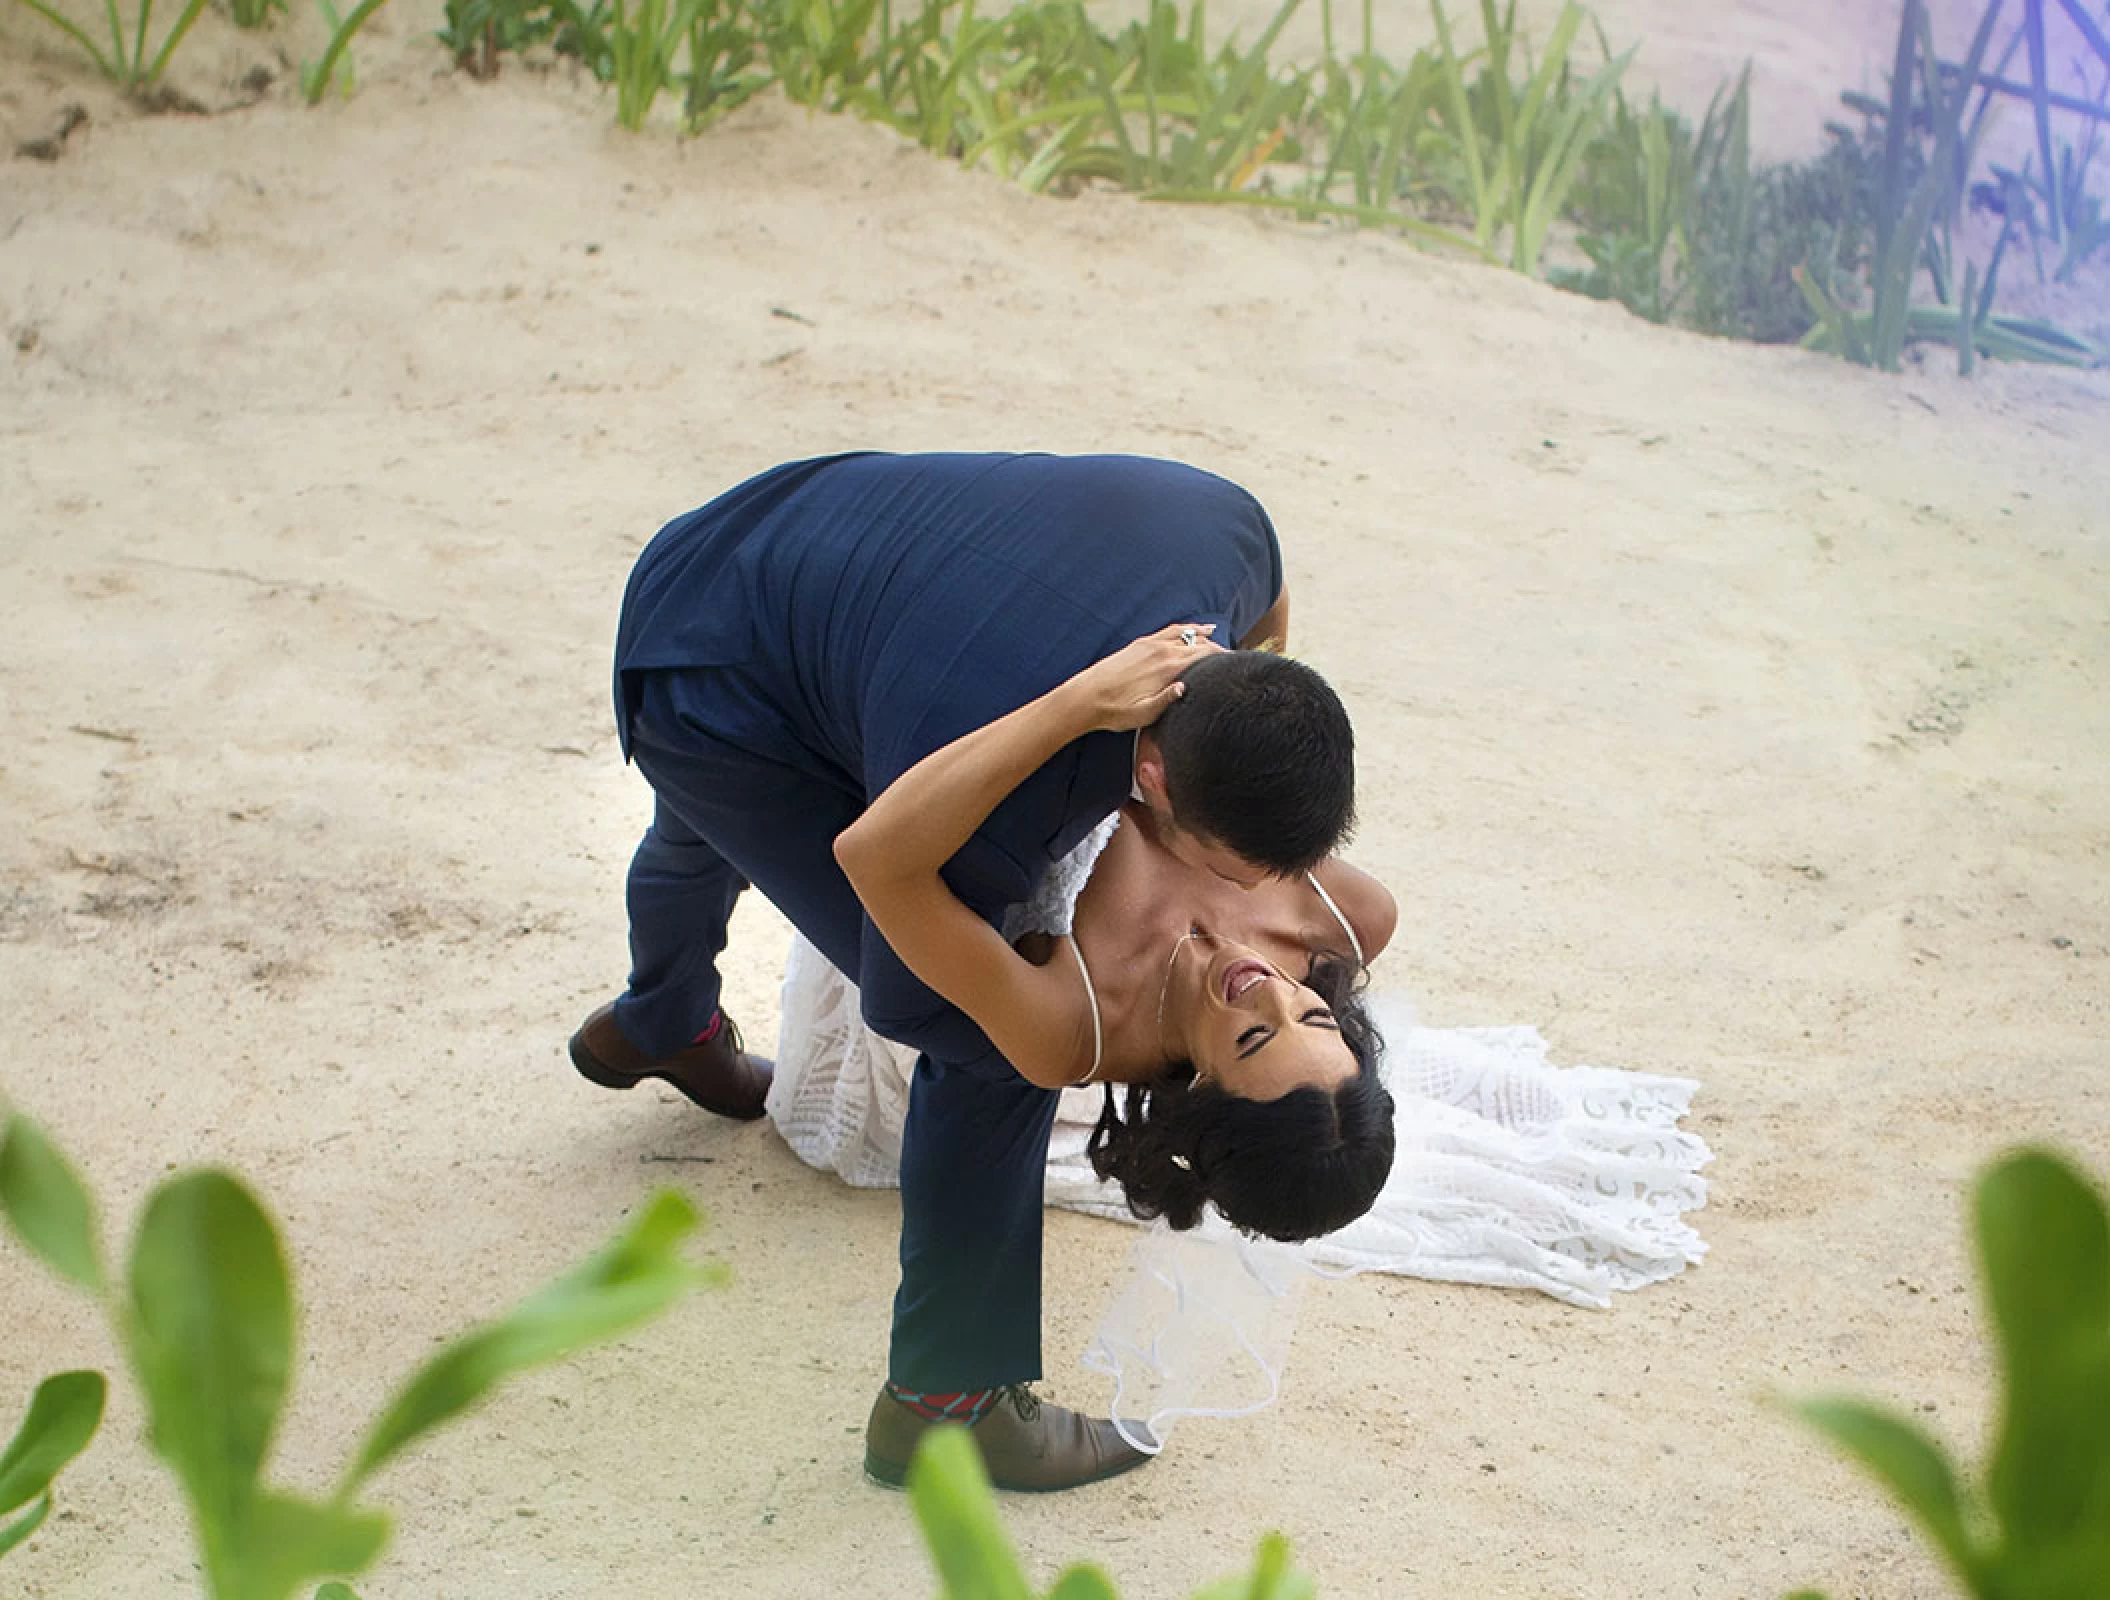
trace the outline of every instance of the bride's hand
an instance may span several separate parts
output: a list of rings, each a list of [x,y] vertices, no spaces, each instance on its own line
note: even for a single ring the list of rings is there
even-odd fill
[[[1215,624],[1175,624],[1139,639],[1073,676],[1067,687],[1078,698],[1094,730],[1128,731],[1150,726],[1185,690],[1177,679],[1205,653],[1223,649],[1212,640]]]

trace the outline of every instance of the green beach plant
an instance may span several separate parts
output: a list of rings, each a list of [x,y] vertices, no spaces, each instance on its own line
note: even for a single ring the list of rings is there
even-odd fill
[[[205,0],[187,0],[151,55],[153,0],[140,0],[129,32],[115,0],[105,0],[105,20],[108,32],[108,49],[48,0],[20,0],[29,10],[73,40],[85,50],[99,71],[129,93],[142,94],[158,86],[174,53],[204,10]]]
[[[1902,1415],[1860,1401],[1830,1397],[1796,1405],[1799,1416],[1884,1486],[1932,1545],[1963,1593],[1977,1600],[2095,1600],[2110,1592],[2110,1216],[2101,1193],[2073,1164],[2045,1150],[2022,1150],[1995,1163],[1976,1186],[1974,1212],[1982,1282],[1999,1352],[2003,1391],[1991,1456],[1977,1482],[1963,1478],[1942,1446]],[[1794,1600],[1823,1600],[1815,1591],[1802,1591]]]
[[[1577,0],[1565,0],[1544,53],[1518,92],[1509,79],[1509,54],[1522,43],[1515,27],[1515,0],[1498,17],[1493,0],[1480,0],[1486,42],[1480,96],[1469,93],[1464,74],[1466,59],[1458,56],[1441,0],[1430,0],[1438,38],[1443,95],[1439,105],[1444,125],[1463,168],[1475,239],[1483,248],[1492,246],[1498,231],[1507,230],[1511,266],[1535,275],[1548,230],[1561,213],[1590,148],[1602,130],[1633,49],[1608,60],[1578,85],[1571,80],[1569,55],[1586,14]]]
[[[939,1577],[944,1600],[1037,1600],[1039,1592],[1027,1577],[1005,1532],[981,1457],[964,1428],[945,1425],[926,1434],[911,1464],[907,1485],[912,1508]],[[1192,1600],[1313,1600],[1317,1590],[1310,1579],[1291,1565],[1288,1543],[1272,1532],[1263,1538],[1252,1571],[1210,1584],[1195,1593]],[[1112,1582],[1101,1568],[1083,1562],[1063,1569],[1044,1600],[1119,1600]]]
[[[287,0],[230,0],[229,14],[239,28],[255,29],[263,26],[275,15],[287,12]]]
[[[1915,331],[1911,301],[1917,275],[1937,213],[1952,209],[1958,197],[1957,156],[1969,134],[1964,113],[2002,4],[1992,0],[1983,14],[1953,88],[1942,79],[1925,0],[1905,0],[1893,63],[1875,210],[1875,243],[1870,275],[1871,308],[1865,312],[1850,311],[1833,282],[1806,266],[1796,269],[1796,281],[1818,321],[1804,343],[1889,371],[1898,371],[1902,348]],[[1927,84],[1927,111],[1933,134],[1933,152],[1916,174],[1911,169],[1915,86]]]
[[[612,0],[608,30],[613,82],[617,92],[617,123],[628,131],[640,131],[659,95],[673,83],[676,54],[682,48],[707,0]]]
[[[460,1416],[505,1380],[638,1326],[717,1273],[682,1261],[677,1248],[696,1225],[696,1212],[680,1194],[664,1190],[587,1263],[532,1294],[503,1318],[455,1339],[413,1373],[367,1430],[356,1455],[325,1499],[307,1499],[267,1484],[265,1469],[294,1366],[292,1288],[276,1226],[241,1180],[215,1168],[180,1173],[155,1187],[142,1209],[122,1287],[106,1273],[90,1195],[70,1163],[31,1122],[15,1114],[0,1135],[0,1209],[19,1240],[54,1272],[101,1303],[144,1398],[151,1446],[181,1485],[191,1510],[206,1591],[215,1600],[282,1600],[316,1577],[358,1575],[378,1558],[389,1534],[389,1517],[358,1499],[375,1472],[434,1429]],[[87,1442],[101,1418],[102,1376],[75,1371],[45,1381],[0,1465],[0,1514],[26,1504],[30,1511],[0,1527],[0,1552],[28,1537],[49,1509],[51,1479]]]
[[[2022,36],[2026,44],[2030,76],[2029,96],[2043,181],[2040,192],[2046,204],[2048,230],[2054,242],[2061,242],[2081,219],[2087,166],[2093,154],[2095,129],[2100,125],[2101,99],[2094,108],[2081,107],[2085,116],[2092,110],[2085,157],[2075,169],[2070,146],[2056,154],[2052,132],[2052,111],[2058,98],[2050,87],[2049,52],[2044,0],[2025,0]],[[2077,0],[2059,0],[2060,6],[2089,49],[2105,69],[2110,69],[2110,38]]]
[[[355,86],[355,77],[348,51],[350,42],[388,0],[363,0],[347,15],[340,17],[331,0],[317,0],[321,12],[331,32],[322,57],[315,64],[303,63],[300,70],[300,81],[303,97],[309,105],[318,104],[336,79],[343,94],[349,97]]]
[[[51,1486],[59,1471],[87,1446],[99,1426],[106,1397],[106,1381],[100,1372],[82,1370],[60,1373],[43,1380],[33,1396],[27,1413],[4,1452],[0,1452],[0,1556],[17,1546],[37,1530],[51,1510]]]

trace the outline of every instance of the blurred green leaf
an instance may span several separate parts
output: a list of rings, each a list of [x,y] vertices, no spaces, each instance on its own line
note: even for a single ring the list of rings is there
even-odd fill
[[[275,1228],[249,1191],[229,1173],[209,1170],[180,1175],[157,1188],[147,1202],[131,1258],[130,1354],[147,1402],[152,1442],[183,1484],[195,1511],[209,1575],[224,1571],[257,1485],[287,1387],[293,1339],[290,1287]]]
[[[4,1555],[31,1536],[48,1516],[52,1503],[50,1495],[46,1493],[38,1497],[27,1512],[13,1521],[0,1524],[0,1555]]]
[[[1316,1586],[1311,1577],[1291,1567],[1289,1543],[1281,1534],[1270,1532],[1261,1538],[1252,1573],[1219,1580],[1198,1591],[1192,1600],[1315,1600]]]
[[[1800,1403],[1797,1411],[1888,1487],[1896,1499],[1932,1535],[1958,1575],[1974,1580],[1982,1561],[1966,1527],[1954,1474],[1943,1451],[1914,1425],[1876,1407],[1845,1399],[1827,1399]]]
[[[39,1384],[23,1422],[0,1457],[0,1513],[8,1513],[44,1494],[59,1471],[85,1448],[99,1426],[105,1403],[107,1385],[101,1372],[81,1370],[55,1374]]]
[[[1118,1600],[1117,1594],[1109,1578],[1096,1566],[1078,1565],[1069,1568],[1060,1574],[1055,1585],[1049,1590],[1046,1600]]]
[[[360,1600],[355,1592],[347,1585],[337,1580],[320,1585],[315,1594],[314,1600]]]
[[[2010,1543],[2048,1555],[2071,1541],[2092,1539],[2099,1549],[2110,1544],[2110,1222],[2101,1199],[2072,1169],[2046,1151],[2032,1150],[2011,1156],[1988,1174],[1977,1190],[1977,1220],[1983,1266],[2006,1378],[2005,1412],[1989,1474],[1990,1495]],[[2098,1578],[2110,1584],[2110,1571],[2098,1570]]]
[[[939,1574],[946,1600],[1032,1600],[1031,1590],[998,1518],[994,1496],[978,1449],[961,1426],[947,1425],[931,1429],[919,1443],[908,1473],[907,1485],[914,1512]]]
[[[332,1504],[318,1504],[270,1490],[261,1490],[249,1500],[235,1538],[226,1586],[215,1600],[285,1600],[302,1582],[325,1574],[361,1572],[377,1558],[389,1534],[389,1519],[383,1514]]]
[[[13,1114],[0,1138],[0,1205],[23,1243],[50,1267],[78,1285],[98,1295],[105,1291],[106,1280],[94,1229],[92,1205],[87,1190],[63,1156],[33,1124],[19,1114]]]
[[[655,1317],[690,1289],[722,1275],[680,1261],[675,1250],[699,1220],[692,1204],[673,1190],[661,1190],[632,1224],[580,1268],[530,1296],[502,1320],[457,1339],[413,1376],[374,1426],[345,1482],[346,1493],[420,1435],[468,1409],[508,1376],[563,1357]]]

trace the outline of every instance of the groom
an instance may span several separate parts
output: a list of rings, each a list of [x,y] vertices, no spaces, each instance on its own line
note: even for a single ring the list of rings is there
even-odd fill
[[[900,1267],[887,1380],[868,1422],[866,1471],[899,1484],[920,1434],[940,1420],[968,1421],[998,1487],[1050,1491],[1096,1480],[1143,1462],[1107,1422],[1041,1404],[1021,1386],[1038,1378],[1043,1172],[1057,1096],[1020,1078],[971,1021],[912,976],[871,927],[831,852],[835,838],[888,783],[926,754],[1028,701],[1137,637],[1173,623],[1215,624],[1214,639],[1249,646],[1284,638],[1288,605],[1276,532],[1247,492],[1193,467],[1141,458],[855,454],[781,465],[665,526],[641,556],[626,591],[616,642],[615,701],[621,747],[653,786],[656,810],[627,878],[632,968],[626,993],[590,1016],[569,1043],[577,1070],[611,1089],[658,1077],[721,1116],[760,1117],[770,1074],[719,1009],[718,959],[736,896],[753,883],[858,986],[871,1027],[920,1051],[903,1138]],[[1278,655],[1210,656],[1233,667],[1194,675],[1176,716],[1140,735],[1095,733],[1064,749],[1000,805],[945,870],[954,892],[992,922],[1030,894],[1044,870],[1122,803],[1138,797],[1181,859],[1240,883],[1305,869],[1335,848],[1353,816],[1352,737],[1339,701],[1314,672]]]

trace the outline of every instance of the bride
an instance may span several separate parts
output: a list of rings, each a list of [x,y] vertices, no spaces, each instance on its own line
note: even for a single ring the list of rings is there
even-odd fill
[[[1532,1027],[1426,1029],[1401,995],[1365,996],[1358,980],[1395,931],[1396,904],[1378,881],[1334,858],[1305,878],[1255,878],[1133,801],[1051,870],[1033,900],[992,931],[948,893],[939,867],[1003,793],[1064,739],[1090,725],[1139,726],[1179,692],[1168,674],[1194,657],[1165,649],[1175,629],[1135,644],[1002,722],[937,752],[887,790],[838,844],[838,854],[876,924],[920,977],[970,1014],[1033,1082],[1067,1088],[1050,1149],[1046,1201],[1103,1216],[1163,1217],[1176,1232],[1143,1235],[1128,1285],[1102,1316],[1084,1362],[1115,1379],[1114,1422],[1136,1448],[1155,1452],[1180,1416],[1250,1414],[1275,1399],[1304,1281],[1366,1270],[1534,1291],[1586,1308],[1681,1273],[1707,1249],[1685,1214],[1705,1204],[1707,1145],[1682,1127],[1694,1080],[1550,1061],[1547,1043]],[[864,1027],[854,985],[801,938],[788,957],[771,1119],[800,1158],[864,1187],[894,1184],[914,1054]]]
[[[936,751],[894,781],[836,841],[835,854],[875,926],[915,975],[974,1020],[1022,1077],[1044,1087],[1107,1086],[1087,1154],[1099,1177],[1118,1183],[1133,1214],[1192,1229],[1210,1204],[1242,1232],[1291,1242],[1333,1232],[1366,1213],[1383,1187],[1394,1156],[1393,1102],[1377,1070],[1379,1041],[1355,988],[1366,962],[1389,941],[1397,914],[1390,893],[1366,874],[1334,858],[1299,878],[1269,878],[1205,841],[1177,834],[1167,817],[1133,800],[1068,858],[1002,931],[989,926],[949,891],[941,870],[1000,801],[1067,743],[1090,732],[1144,728],[1184,692],[1183,673],[1221,670],[1228,651],[1196,663],[1197,628],[1173,626],[1139,640],[1008,715]]]

